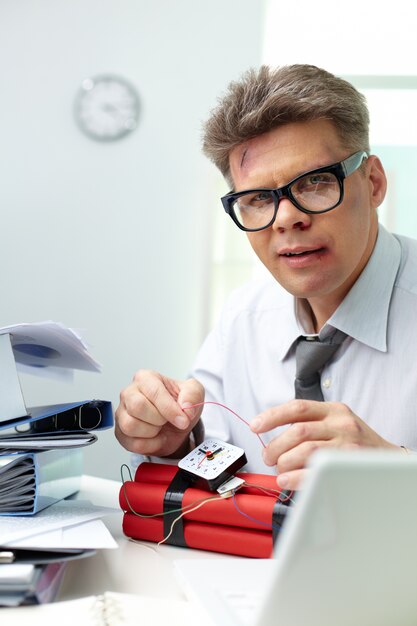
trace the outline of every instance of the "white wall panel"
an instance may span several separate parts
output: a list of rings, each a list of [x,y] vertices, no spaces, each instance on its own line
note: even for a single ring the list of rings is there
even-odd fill
[[[264,2],[248,0],[211,0],[207,2],[183,0],[2,0],[0,7],[0,75],[2,79],[0,106],[0,192],[1,222],[0,325],[51,319],[84,331],[94,355],[103,365],[102,375],[76,373],[73,386],[26,376],[22,380],[28,403],[32,405],[98,397],[111,400],[117,407],[119,391],[139,367],[155,368],[175,376],[184,376],[206,329],[207,257],[213,211],[222,210],[210,186],[215,170],[200,153],[200,124],[229,81],[260,61]],[[80,133],[72,117],[73,100],[84,77],[104,73],[118,73],[136,85],[143,105],[139,128],[128,138],[109,144],[94,142]],[[120,464],[130,457],[116,442],[112,432],[106,432],[86,454],[87,472],[118,479]]]

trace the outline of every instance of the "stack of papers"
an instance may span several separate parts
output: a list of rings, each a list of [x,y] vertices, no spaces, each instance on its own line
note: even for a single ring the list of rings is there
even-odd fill
[[[0,606],[18,606],[24,603],[41,603],[53,600],[61,583],[66,563],[71,559],[89,556],[99,549],[116,549],[117,544],[100,518],[108,514],[119,513],[118,509],[95,506],[88,502],[63,500],[32,517],[0,517],[0,535],[1,539],[0,558],[0,593]]]
[[[75,500],[62,500],[40,512],[36,516],[26,517],[4,516],[0,518],[0,533],[2,550],[6,547],[13,548],[64,550],[76,550],[106,548],[114,548],[118,546],[101,519],[106,515],[120,513],[119,509],[92,505],[90,502]]]

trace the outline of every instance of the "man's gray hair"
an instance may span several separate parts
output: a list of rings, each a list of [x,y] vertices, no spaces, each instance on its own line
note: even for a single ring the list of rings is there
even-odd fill
[[[231,82],[203,127],[203,152],[219,169],[230,184],[229,155],[232,149],[247,140],[289,123],[326,119],[332,122],[343,146],[353,152],[361,150],[369,151],[369,115],[365,98],[354,86],[347,81],[313,65],[297,64],[274,68],[264,65],[257,69],[251,69],[244,73],[240,80]]]

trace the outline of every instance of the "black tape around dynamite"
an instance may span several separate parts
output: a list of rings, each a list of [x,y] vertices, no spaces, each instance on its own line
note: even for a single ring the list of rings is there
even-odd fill
[[[273,543],[274,545],[281,531],[287,515],[289,508],[289,503],[284,503],[278,499],[275,503],[272,513],[272,534]]]
[[[179,469],[168,486],[164,498],[164,514],[163,518],[164,526],[164,538],[171,534],[165,543],[182,547],[188,547],[185,540],[183,518],[179,518],[171,530],[172,524],[181,514],[183,497],[186,490],[190,487],[195,486],[197,478]],[[274,545],[281,531],[287,515],[290,503],[284,502],[277,499],[272,512],[272,536],[273,543]]]
[[[180,470],[179,469],[168,486],[164,498],[164,514],[163,518],[164,526],[164,537],[167,537],[171,531],[172,524],[181,514],[183,497],[186,490],[194,484],[195,480],[191,477]],[[170,536],[165,543],[183,547],[187,547],[185,540],[183,518],[181,517],[174,525]]]

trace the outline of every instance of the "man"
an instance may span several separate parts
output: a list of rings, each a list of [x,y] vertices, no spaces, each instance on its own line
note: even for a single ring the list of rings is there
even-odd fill
[[[403,453],[417,448],[417,369],[414,365],[417,343],[414,321],[417,311],[417,242],[390,234],[378,223],[377,209],[386,193],[386,177],[379,157],[370,154],[368,134],[369,116],[364,98],[349,83],[311,65],[293,65],[274,70],[264,66],[259,71],[251,70],[231,85],[205,125],[204,152],[218,166],[233,190],[222,199],[224,207],[239,228],[245,232],[253,249],[272,276],[264,282],[245,286],[231,296],[218,324],[199,351],[192,378],[180,382],[149,371],[138,371],[131,385],[124,390],[116,414],[116,436],[128,450],[147,455],[179,457],[188,452],[203,409],[207,433],[245,448],[249,460],[248,471],[277,472],[280,488],[297,489],[311,453],[320,447],[393,449]],[[302,336],[329,342],[340,330],[344,339],[330,360],[321,366],[321,400],[294,399],[294,380],[296,373],[296,348]],[[208,404],[200,405],[204,400],[223,404],[236,413]]]

